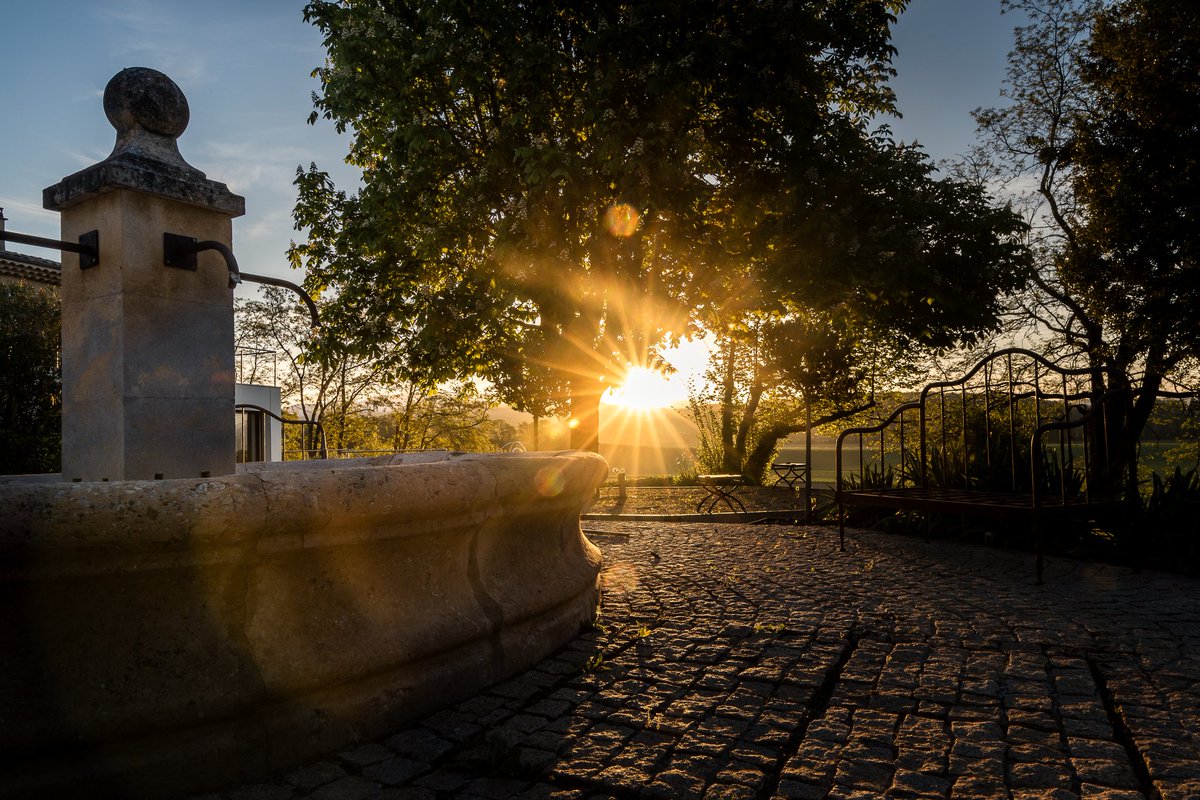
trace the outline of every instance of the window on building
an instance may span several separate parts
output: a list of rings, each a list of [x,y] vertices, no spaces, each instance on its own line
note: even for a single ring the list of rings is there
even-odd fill
[[[266,415],[259,411],[251,409],[236,409],[236,459],[237,463],[266,461]]]

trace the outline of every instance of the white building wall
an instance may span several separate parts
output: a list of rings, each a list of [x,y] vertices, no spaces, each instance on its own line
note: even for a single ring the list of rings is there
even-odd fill
[[[279,387],[262,385],[237,383],[235,387],[235,404],[252,404],[265,408],[276,415],[281,416],[281,393]],[[268,417],[265,449],[268,461],[282,461],[282,425],[278,420]]]

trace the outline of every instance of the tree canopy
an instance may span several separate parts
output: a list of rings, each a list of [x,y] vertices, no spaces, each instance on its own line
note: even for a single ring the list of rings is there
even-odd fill
[[[1079,116],[1069,156],[1074,166],[1074,190],[1088,216],[1080,231],[1079,254],[1068,275],[1071,289],[1099,323],[1111,331],[1112,363],[1126,370],[1136,363],[1151,389],[1182,365],[1195,367],[1200,349],[1200,185],[1200,6],[1186,0],[1124,0],[1096,15],[1089,46],[1082,57],[1081,76],[1092,97],[1087,113]]]
[[[653,2],[584,4],[432,1],[416,3],[309,2],[304,15],[322,31],[328,54],[313,112],[354,133],[348,160],[363,170],[362,187],[348,195],[315,166],[298,174],[297,226],[309,234],[290,256],[308,271],[308,288],[338,298],[326,321],[376,357],[391,353],[437,380],[473,372],[519,374],[513,360],[532,359],[558,376],[545,384],[565,384],[575,430],[572,446],[595,447],[599,396],[630,364],[647,363],[657,346],[689,334],[730,300],[745,277],[785,313],[815,305],[928,344],[945,345],[995,322],[996,293],[1020,284],[1023,261],[1010,237],[1020,225],[1012,215],[991,208],[979,187],[933,178],[924,154],[867,132],[872,115],[892,110],[889,29],[904,0],[828,0],[813,3]]]

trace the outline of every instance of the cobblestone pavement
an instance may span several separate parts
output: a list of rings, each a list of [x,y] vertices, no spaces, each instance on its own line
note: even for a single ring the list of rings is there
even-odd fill
[[[1034,586],[1031,556],[1000,550],[854,532],[847,553],[838,553],[835,530],[764,525],[587,522],[585,526],[606,554],[601,624],[537,667],[390,736],[220,796],[229,800],[388,798],[924,798],[1200,798],[1200,582],[1182,577],[1049,559],[1045,586]]]

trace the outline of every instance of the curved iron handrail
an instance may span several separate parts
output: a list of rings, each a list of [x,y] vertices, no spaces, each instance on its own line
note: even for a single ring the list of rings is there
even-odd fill
[[[305,304],[310,314],[312,322],[312,328],[319,328],[320,322],[317,307],[309,294],[298,285],[287,280],[243,272],[240,277],[246,281],[285,288],[290,290],[297,294]]]
[[[322,424],[315,420],[292,420],[286,419],[259,405],[248,403],[241,403],[234,406],[235,411],[245,409],[254,410],[265,414],[283,424],[294,424],[315,427],[319,436],[320,447],[319,451],[321,459],[328,459],[328,453],[325,433]]]
[[[876,425],[849,428],[841,432],[836,440],[835,451],[836,488],[840,493],[842,486],[842,445],[844,440],[853,434],[861,436],[869,434],[882,432],[905,412],[919,409],[921,404],[915,401],[911,401],[900,405],[882,422]]]
[[[213,250],[219,253],[225,261],[229,275],[229,284],[231,288],[242,282],[242,278],[237,260],[230,248],[223,243],[211,240],[203,240],[195,243],[194,253],[209,250]]]
[[[1085,376],[1093,374],[1098,369],[1093,367],[1066,368],[1051,362],[1043,356],[1031,350],[1013,347],[999,350],[984,357],[961,377],[953,380],[934,382],[926,385],[922,390],[921,396],[922,400],[932,391],[936,389],[950,388],[964,384],[985,368],[989,364],[1001,357],[1016,355],[1026,356],[1062,376]]]

